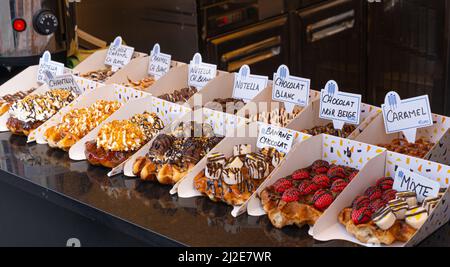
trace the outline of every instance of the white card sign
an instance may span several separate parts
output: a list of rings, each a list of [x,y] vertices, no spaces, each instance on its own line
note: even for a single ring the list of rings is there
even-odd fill
[[[428,127],[433,125],[433,120],[428,95],[420,96],[402,100],[397,92],[391,91],[385,96],[385,103],[381,105],[383,114],[386,133],[389,134],[399,132],[403,132],[408,142],[415,142],[417,129],[418,128]]]
[[[122,39],[120,36],[115,38],[115,39],[111,44],[108,50],[105,60],[105,65],[109,65],[111,66],[113,71],[116,71],[129,63],[132,57],[134,52],[134,48],[124,45],[122,45]]]
[[[150,54],[149,66],[148,71],[149,75],[151,75],[156,79],[158,79],[165,75],[170,69],[171,63],[171,55],[162,53],[160,51],[160,46],[157,42],[153,48]]]
[[[210,64],[202,62],[202,56],[198,53],[196,53],[191,61],[190,60],[188,75],[188,82],[189,86],[192,86],[200,90],[210,81],[216,77],[217,71],[217,66],[213,64]]]
[[[357,94],[347,93],[339,91],[338,85],[335,81],[331,80],[326,83],[325,88],[321,90],[320,99],[320,110],[319,117],[323,119],[333,120],[334,129],[342,129],[345,123],[358,125],[360,121],[361,105],[361,95]]]
[[[254,75],[250,74],[250,67],[247,65],[243,65],[240,69],[238,73],[235,73],[235,79],[233,89],[233,98],[241,99],[249,101],[251,100],[263,90],[267,87],[268,80],[267,76]]]
[[[290,75],[288,67],[284,65],[280,65],[276,73],[274,73],[273,81],[272,98],[274,100],[284,102],[286,110],[291,113],[296,105],[304,107],[308,105],[309,99],[310,84],[310,80],[308,79],[292,76]]]
[[[37,73],[37,82],[43,84],[41,83],[45,83],[48,79],[46,72],[50,72],[53,76],[62,75],[64,72],[65,68],[63,63],[57,62],[51,60],[51,55],[49,51],[45,51],[43,55],[40,59],[39,61],[39,65]]]
[[[408,170],[401,167],[398,167],[395,174],[394,180],[393,189],[399,191],[409,191],[416,192],[418,201],[421,202],[427,197],[437,197],[440,189],[440,184],[435,181],[418,174],[412,172]]]
[[[58,76],[57,76],[50,79],[47,83],[49,87],[49,89],[63,89],[72,91],[77,94],[79,95],[83,92],[82,91],[78,85],[73,75],[71,74],[66,74]]]
[[[284,128],[277,127],[263,123],[259,123],[259,132],[257,142],[257,147],[261,149],[265,147],[272,147],[276,149],[280,152],[287,153],[289,152],[291,148],[295,138],[295,132],[291,130]]]

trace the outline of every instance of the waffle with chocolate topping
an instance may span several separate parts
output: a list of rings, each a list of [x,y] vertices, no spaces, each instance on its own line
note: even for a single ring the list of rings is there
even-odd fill
[[[21,91],[11,94],[7,94],[1,97],[0,98],[0,116],[7,112],[12,104],[16,101],[21,100],[28,95],[33,92],[36,88],[32,88],[29,90],[25,91]]]
[[[149,141],[164,127],[162,120],[154,113],[145,112],[142,114],[138,114],[127,120],[117,120],[104,124],[99,131],[96,140],[86,142],[86,147],[85,152],[87,160],[94,165],[99,165],[110,168],[113,168],[122,163]]]
[[[173,93],[169,93],[158,96],[158,98],[174,103],[183,102],[187,102],[196,92],[197,94],[197,89],[193,87],[187,87],[189,88],[184,88],[177,90],[176,89]]]
[[[400,138],[398,138],[393,140],[390,144],[378,144],[378,146],[383,147],[391,151],[411,156],[420,158],[424,158],[429,151],[433,148],[435,144],[431,142],[421,139],[415,140],[417,141],[413,143],[409,143],[406,139]]]
[[[288,225],[296,225],[301,228],[304,224],[313,225],[327,208],[331,205],[334,200],[345,188],[358,172],[357,170],[346,166],[336,165],[330,165],[327,161],[317,160],[311,166],[297,170],[289,176],[278,180],[272,185],[264,189],[260,194],[261,203],[271,222],[276,228],[282,228]]]
[[[234,114],[234,115],[245,106],[245,104],[242,100],[233,98],[216,98],[211,102],[206,103],[204,107],[207,108],[219,111],[226,112],[230,114]]]
[[[131,87],[137,90],[144,91],[155,83],[157,81],[152,77],[147,77],[142,79],[138,81],[134,81],[127,77],[128,83],[123,83],[123,85],[127,87]]]
[[[80,108],[71,110],[62,118],[62,122],[54,126],[50,127],[45,131],[44,135],[50,147],[56,147],[66,151],[78,141],[82,138],[121,107],[121,103],[117,101],[111,101],[99,100],[87,108]]]
[[[182,123],[170,134],[162,134],[156,137],[147,155],[143,157],[138,157],[133,166],[133,173],[139,176],[142,180],[151,181],[157,181],[162,184],[174,184],[184,178],[191,169],[214,147],[223,139],[215,135],[212,128],[209,124],[202,124],[191,122],[189,123]]]
[[[251,117],[250,116],[250,121],[257,121],[262,122],[267,124],[271,124],[278,127],[286,127],[293,119],[297,117],[301,110],[298,108],[294,109],[292,113],[287,112],[285,108],[277,108],[267,112],[262,112]]]
[[[221,154],[215,154],[208,156],[206,169],[198,174],[194,179],[194,186],[198,191],[207,196],[213,201],[220,201],[233,206],[238,206],[247,201],[260,185],[280,162],[285,155],[272,148],[265,148],[256,153],[251,152],[251,146],[242,144],[235,147],[233,156],[228,158]]]
[[[330,123],[324,126],[317,126],[310,129],[305,129],[300,132],[305,133],[313,136],[323,134],[327,134],[339,137],[345,138],[347,137],[356,130],[356,126],[354,125],[349,124],[345,124],[342,130],[336,130],[333,125],[333,123]]]
[[[64,107],[71,103],[77,96],[73,91],[58,89],[54,89],[41,94],[28,95],[24,98],[13,103],[8,111],[10,116],[7,122],[7,127],[13,134],[24,135],[29,135],[30,132],[37,128]]]
[[[114,74],[114,72],[110,67],[102,69],[91,71],[88,72],[80,75],[82,78],[85,78],[96,82],[103,83],[110,77]]]

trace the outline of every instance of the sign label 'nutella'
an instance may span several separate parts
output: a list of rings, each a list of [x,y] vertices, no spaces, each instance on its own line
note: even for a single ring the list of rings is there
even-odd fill
[[[242,99],[247,101],[251,100],[263,90],[267,87],[268,81],[268,77],[266,76],[254,75],[250,74],[250,67],[247,65],[243,65],[240,69],[238,73],[235,73],[235,79],[233,87],[233,98]]]

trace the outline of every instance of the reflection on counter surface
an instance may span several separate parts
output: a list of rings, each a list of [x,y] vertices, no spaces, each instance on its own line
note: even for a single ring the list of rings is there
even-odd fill
[[[24,137],[14,136],[9,133],[0,133],[0,168],[4,171],[14,174],[50,190],[55,191],[90,206],[141,227],[154,232],[185,245],[194,246],[354,246],[354,244],[342,241],[320,242],[313,240],[307,233],[307,227],[300,229],[294,226],[287,227],[283,230],[275,229],[270,223],[266,216],[258,217],[252,217],[245,215],[235,218],[230,213],[232,208],[220,203],[214,203],[203,197],[184,199],[169,194],[170,187],[134,179],[130,179],[120,175],[108,179],[106,174],[108,170],[103,168],[90,166],[85,162],[74,162],[69,159],[67,153],[56,149],[52,149],[45,145],[27,144]],[[448,244],[450,240],[448,233],[450,227],[448,224],[423,242],[427,245]],[[118,229],[126,232],[126,229]],[[130,224],[129,227],[136,227]]]

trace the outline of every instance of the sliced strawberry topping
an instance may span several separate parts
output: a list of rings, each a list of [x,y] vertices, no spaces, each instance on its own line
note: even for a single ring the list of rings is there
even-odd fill
[[[354,208],[367,207],[370,203],[370,199],[366,196],[359,196],[355,198],[352,204],[353,209]]]
[[[328,170],[327,175],[331,178],[336,178],[334,177],[343,178],[341,179],[346,178],[346,174],[344,168],[340,166],[333,166]]]
[[[296,171],[292,174],[292,179],[295,180],[301,180],[308,179],[310,178],[310,174],[308,170],[306,169],[300,169]]]
[[[327,173],[327,172],[329,168],[329,163],[326,161],[322,160],[318,160],[313,163],[312,168],[313,172],[317,173],[318,174],[322,174]]]
[[[323,174],[319,174],[315,176],[314,176],[312,180],[312,182],[319,186],[321,188],[329,188],[331,185],[331,181],[329,177]]]
[[[384,191],[381,199],[385,202],[387,203],[388,202],[394,199],[395,199],[397,191],[393,189],[389,189],[385,191]]]
[[[371,219],[372,213],[368,207],[360,207],[360,208],[352,210],[351,215],[352,220],[356,225],[366,223],[370,221]]]
[[[338,179],[334,181],[331,186],[331,191],[335,193],[339,193],[343,191],[348,184],[344,179]]]
[[[326,190],[320,189],[314,195],[312,199],[313,204],[315,208],[321,211],[322,211],[329,207],[332,203],[334,199],[332,194],[330,191]]]
[[[300,192],[297,188],[293,187],[291,187],[284,192],[282,196],[282,200],[286,202],[291,202],[298,201],[300,196]]]
[[[383,177],[378,180],[376,184],[380,189],[384,191],[387,190],[392,189],[394,181],[395,180],[391,177]]]
[[[285,192],[288,189],[292,187],[293,187],[293,185],[292,181],[285,178],[282,178],[275,182],[273,186],[276,192],[281,193]]]
[[[386,201],[385,203],[382,199],[376,199],[376,200],[370,203],[368,207],[372,213],[374,213],[386,205]]]

